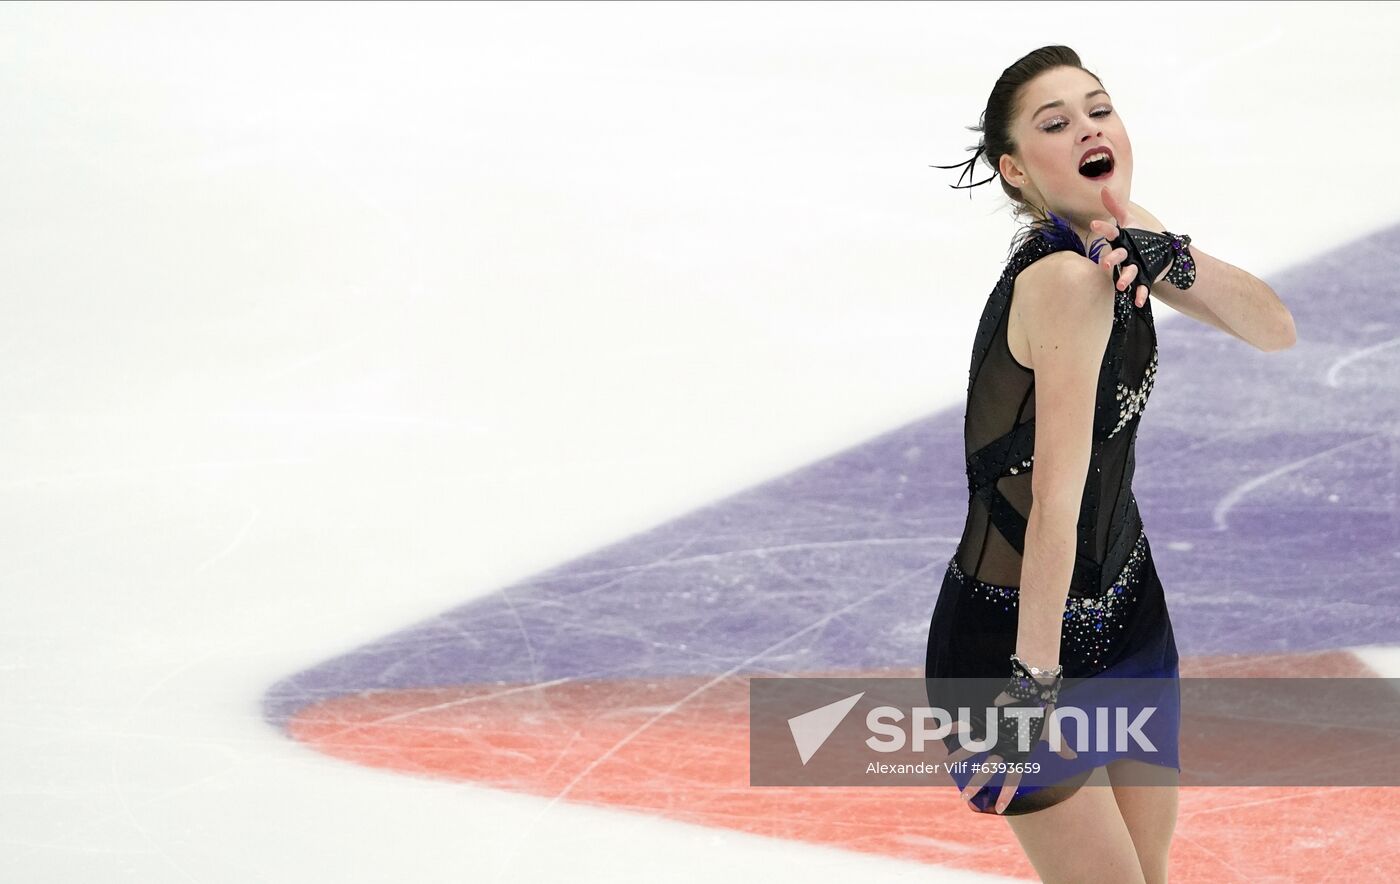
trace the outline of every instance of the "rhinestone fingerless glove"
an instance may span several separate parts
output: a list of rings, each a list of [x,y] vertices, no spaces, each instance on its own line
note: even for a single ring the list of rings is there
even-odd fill
[[[1110,249],[1124,248],[1128,254],[1125,260],[1112,268],[1115,286],[1122,272],[1131,264],[1138,265],[1138,272],[1132,285],[1133,292],[1139,284],[1145,286],[1150,294],[1152,285],[1167,267],[1171,268],[1164,278],[1178,289],[1187,289],[1194,283],[1196,275],[1195,263],[1189,251],[1191,236],[1174,234],[1169,231],[1161,233],[1138,228],[1120,228],[1118,236],[1108,243]]]
[[[1014,699],[1012,703],[994,707],[997,711],[997,738],[993,747],[981,753],[984,757],[999,756],[1005,762],[1013,764],[1023,762],[1029,757],[1044,732],[1048,713],[1046,709],[1056,703],[1063,680],[1063,674],[1057,674],[1053,681],[1047,684],[1037,680],[1026,665],[1017,656],[1011,655],[1012,674],[1003,692]],[[1006,713],[1009,708],[1037,708],[1043,711],[1041,715],[1027,717],[1028,740],[1025,751],[1019,748],[1020,718]],[[986,734],[986,705],[975,705],[968,709],[972,727],[970,739],[979,738]],[[955,747],[955,735],[948,742],[950,753]]]

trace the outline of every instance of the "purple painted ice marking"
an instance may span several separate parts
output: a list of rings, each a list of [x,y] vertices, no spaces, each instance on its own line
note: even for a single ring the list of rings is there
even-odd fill
[[[567,679],[794,673],[895,667],[919,672],[942,571],[964,525],[967,491],[962,462],[962,402],[956,406],[738,494],[284,679],[265,694],[265,713],[278,726],[305,704],[367,690]],[[1400,641],[1395,572],[1400,564],[1400,491],[1396,429],[1400,389],[1400,316],[1389,280],[1400,274],[1400,228],[1390,228],[1270,278],[1295,317],[1299,342],[1289,351],[1266,354],[1205,325],[1181,317],[1161,324],[1159,376],[1139,430],[1134,486],[1183,654],[1301,651]]]

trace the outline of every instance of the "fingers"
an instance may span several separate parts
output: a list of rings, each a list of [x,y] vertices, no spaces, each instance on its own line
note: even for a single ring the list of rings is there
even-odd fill
[[[1120,248],[1101,254],[1100,264],[1114,284],[1117,291],[1124,291],[1136,274],[1136,265],[1130,265],[1126,268],[1115,270],[1128,256],[1126,249]]]
[[[1010,772],[1007,776],[999,793],[994,807],[996,814],[1004,813],[1007,807],[1015,796],[1021,777],[1020,772]],[[973,796],[977,794],[991,777],[991,773],[986,770],[974,776],[966,788],[962,791],[961,796],[970,806]],[[1002,761],[1000,756],[992,755],[993,764]]]
[[[1046,706],[1044,715],[1046,723],[1042,731],[1041,739],[1049,744],[1051,737],[1051,721],[1055,708],[1055,704],[1051,703]],[[1072,760],[1077,758],[1077,753],[1070,745],[1068,741],[1062,741],[1060,747],[1056,752],[1061,757],[1067,760]]]
[[[1091,232],[1109,241],[1117,238],[1119,231],[1117,226],[1094,218],[1090,223]]]
[[[1100,254],[1099,263],[1112,278],[1115,266],[1122,264],[1129,257],[1126,249],[1120,247]],[[1118,272],[1118,279],[1114,282],[1117,291],[1127,291],[1139,274],[1139,267],[1135,264],[1131,264]],[[1136,307],[1143,307],[1150,292],[1145,285],[1138,285],[1134,295]],[[1093,220],[1090,226],[1096,231],[1113,230],[1113,236],[1107,238],[1111,239],[1117,235],[1117,229],[1101,221]]]
[[[1126,249],[1120,247],[1109,251],[1101,252],[1099,261],[1100,266],[1104,267],[1111,272],[1112,267],[1125,261],[1128,256]]]
[[[1118,231],[1114,226],[1106,222],[1095,219],[1090,221],[1091,235],[1091,245],[1102,240],[1105,244],[1117,237]],[[1099,263],[1103,264],[1108,256],[1108,252],[1100,248],[1099,257]]]
[[[985,784],[993,775],[993,771],[986,766],[976,773],[961,793],[961,797],[970,804],[972,798]],[[991,755],[988,764],[994,763],[990,759],[1002,760],[1000,755]]]
[[[1014,797],[1022,777],[1020,772],[1008,772],[999,793],[994,808],[996,813],[1000,814],[1004,812],[1011,801]],[[962,795],[971,807],[971,799],[978,792],[992,776],[991,772],[985,770],[970,781],[968,787],[963,790]],[[990,763],[995,764],[1004,760],[998,755],[992,755]]]
[[[1006,808],[1014,797],[1021,778],[1021,774],[1013,772],[1008,775],[1002,788],[999,793],[995,808],[996,812],[1000,814],[1005,812]]]
[[[1108,185],[1104,184],[1101,189],[1101,198],[1105,207],[1113,218],[1117,220],[1123,217],[1124,208],[1115,196],[1110,191]]]
[[[1138,266],[1133,264],[1120,272],[1116,287],[1120,291],[1125,291],[1127,288],[1137,276]]]

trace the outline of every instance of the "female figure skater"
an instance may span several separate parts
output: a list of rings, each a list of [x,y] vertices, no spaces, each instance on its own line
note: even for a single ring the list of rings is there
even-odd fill
[[[1132,487],[1135,438],[1157,369],[1157,341],[1148,294],[1265,352],[1289,348],[1296,339],[1291,315],[1267,283],[1203,252],[1129,199],[1134,159],[1126,128],[1103,84],[1068,46],[1048,46],[1031,52],[1001,73],[978,126],[984,141],[965,164],[968,175],[981,154],[995,171],[1002,187],[1028,224],[983,310],[972,353],[964,434],[970,500],[964,531],[945,574],[930,625],[925,674],[932,694],[935,680],[991,678],[1006,686],[995,702],[1052,711],[1063,681],[1103,676],[1160,679],[1177,694],[1178,657],[1170,620]],[[1013,766],[953,773],[971,810],[1004,815],[1042,880],[1053,882],[1165,882],[1177,806],[1179,712],[1171,710],[1153,757],[1121,757],[1104,764],[1090,752],[1078,756],[1068,744],[1051,755],[1045,717],[1030,720],[1030,754],[1016,744],[1016,722],[1000,717],[993,749],[978,753],[957,747],[949,761],[1023,762],[1033,754],[1074,772],[1041,787],[1025,785]]]

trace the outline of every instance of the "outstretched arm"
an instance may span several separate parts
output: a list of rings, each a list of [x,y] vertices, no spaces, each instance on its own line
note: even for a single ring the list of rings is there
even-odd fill
[[[1153,294],[1176,310],[1196,320],[1215,327],[1265,352],[1287,349],[1296,343],[1296,331],[1292,315],[1271,287],[1250,273],[1202,251],[1193,240],[1190,248],[1197,270],[1196,280],[1188,290],[1177,289],[1169,283],[1161,284],[1154,282]],[[1136,204],[1131,203],[1134,213],[1142,222],[1141,227],[1161,233],[1166,230],[1159,220]]]

